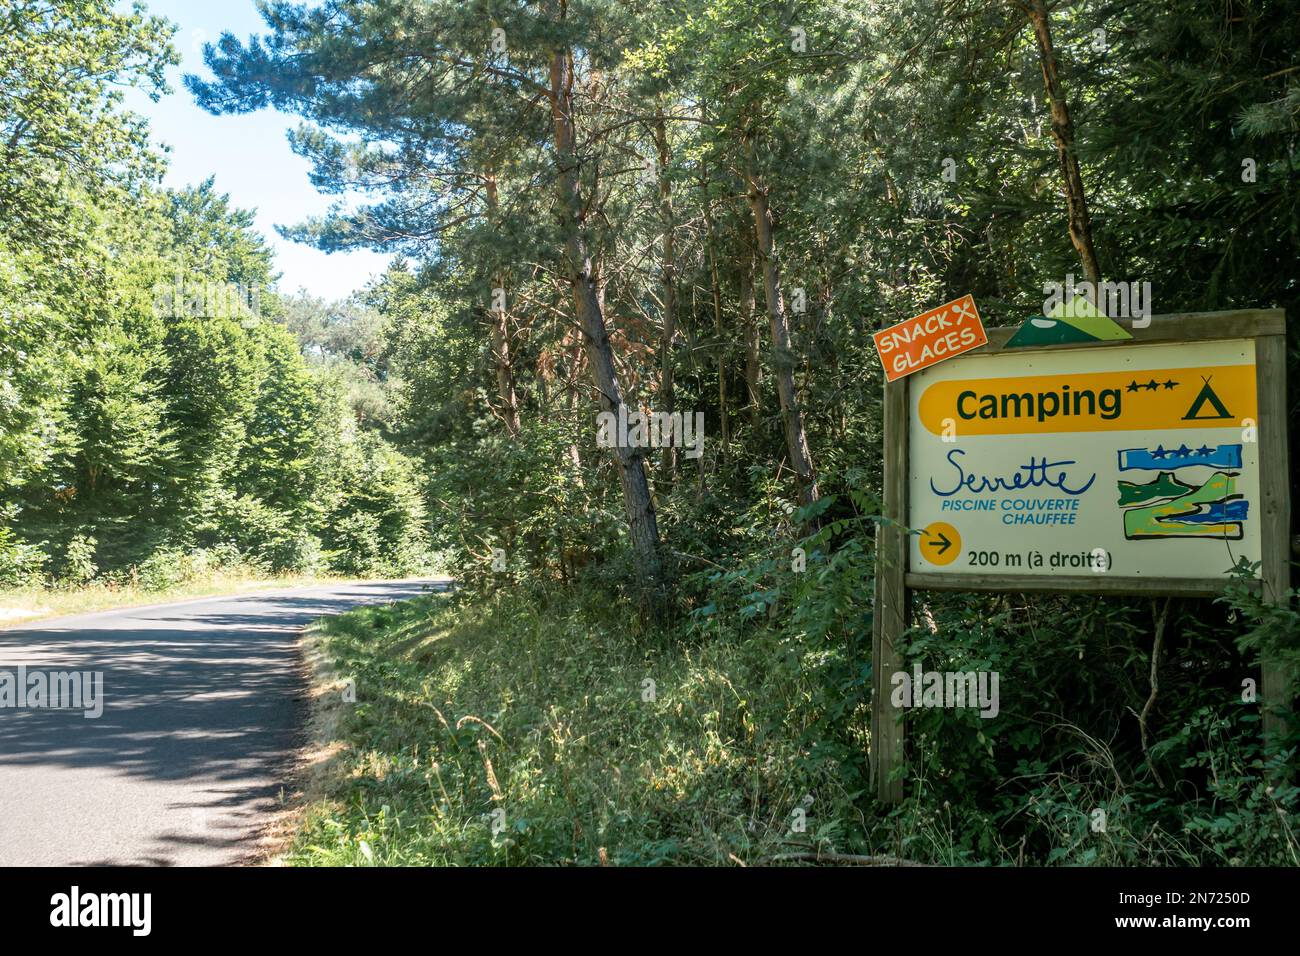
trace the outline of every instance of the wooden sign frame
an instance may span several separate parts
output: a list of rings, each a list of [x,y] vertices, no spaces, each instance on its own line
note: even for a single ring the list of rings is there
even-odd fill
[[[873,697],[871,731],[871,770],[878,797],[889,804],[902,800],[905,742],[901,711],[891,705],[890,685],[892,674],[904,669],[898,644],[909,626],[912,589],[1088,593],[1204,597],[1221,595],[1227,579],[1144,578],[1111,578],[1103,575],[1021,576],[1002,574],[953,574],[908,571],[908,493],[910,414],[910,376],[885,385],[883,519],[878,526],[873,633]],[[1255,345],[1259,445],[1270,450],[1259,461],[1261,558],[1259,585],[1267,602],[1285,603],[1290,586],[1290,517],[1288,444],[1286,402],[1286,316],[1282,308],[1152,316],[1146,327],[1135,327],[1130,320],[1116,320],[1133,338],[1109,342],[1086,342],[1005,349],[1016,328],[987,329],[988,345],[967,355],[1048,351],[1064,349],[1112,349],[1135,345],[1199,341],[1254,339]],[[1280,700],[1286,689],[1286,674],[1279,663],[1264,661],[1261,688],[1265,736],[1281,731],[1281,721],[1267,706]]]

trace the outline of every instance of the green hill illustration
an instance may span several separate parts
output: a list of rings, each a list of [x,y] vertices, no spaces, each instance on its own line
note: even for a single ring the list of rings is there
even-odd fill
[[[1171,538],[1192,538],[1241,539],[1243,531],[1242,521],[1246,516],[1249,506],[1236,491],[1235,473],[1216,472],[1200,487],[1188,488],[1167,472],[1160,474],[1154,482],[1144,486],[1119,482],[1120,504],[1149,500],[1172,492],[1179,496],[1145,506],[1128,508],[1123,514],[1125,538],[1132,540]]]
[[[1161,472],[1154,481],[1144,484],[1122,481],[1117,482],[1120,495],[1118,504],[1122,507],[1181,496],[1193,490],[1195,486],[1185,484],[1178,480],[1172,472]]]

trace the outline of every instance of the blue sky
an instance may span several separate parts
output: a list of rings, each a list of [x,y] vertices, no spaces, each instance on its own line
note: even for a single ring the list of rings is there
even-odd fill
[[[290,151],[285,132],[299,124],[300,118],[268,109],[242,116],[212,116],[199,108],[180,80],[186,72],[209,76],[202,59],[203,43],[216,41],[225,30],[243,39],[266,30],[252,0],[201,2],[194,0],[145,0],[150,13],[165,17],[179,28],[172,42],[183,60],[179,68],[170,69],[168,79],[173,91],[156,104],[134,90],[127,98],[127,107],[149,118],[155,140],[171,147],[166,185],[177,187],[194,184],[214,175],[216,188],[230,195],[234,206],[257,210],[257,226],[275,248],[281,291],[292,292],[304,287],[313,295],[329,299],[341,298],[364,286],[373,274],[383,271],[391,257],[367,251],[329,254],[280,238],[274,226],[291,225],[325,211],[336,198],[320,195],[308,181],[309,162]],[[130,0],[118,0],[119,8],[130,9]]]

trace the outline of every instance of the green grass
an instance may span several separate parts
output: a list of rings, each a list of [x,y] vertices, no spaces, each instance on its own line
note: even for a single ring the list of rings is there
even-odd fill
[[[295,835],[280,859],[292,865],[749,865],[788,861],[791,854],[834,862],[905,860],[944,865],[1296,865],[1295,786],[1268,786],[1254,733],[1206,710],[1197,720],[1214,722],[1217,745],[1197,744],[1206,730],[1197,722],[1185,728],[1188,778],[1173,792],[1121,775],[1108,749],[1069,738],[1036,750],[1032,766],[1015,739],[997,743],[1010,775],[993,765],[993,744],[966,733],[972,714],[932,714],[912,728],[914,756],[904,804],[887,812],[867,786],[867,667],[853,641],[820,639],[791,625],[773,626],[760,616],[723,625],[716,614],[700,630],[680,618],[667,630],[596,589],[439,596],[350,612],[318,624],[311,638],[313,655],[332,671],[320,681],[354,682],[356,703],[345,702],[337,687],[317,699],[321,750],[330,762],[315,766]],[[1192,787],[1204,762],[1212,775],[1203,793]],[[1094,831],[1092,810],[1107,808],[1107,827]]]
[[[815,678],[798,666],[773,666],[782,656],[769,637],[677,642],[644,625],[638,614],[593,597],[569,595],[545,608],[518,596],[475,605],[445,597],[359,610],[322,622],[314,637],[342,679],[355,680],[357,702],[344,706],[337,730],[344,746],[325,775],[326,791],[309,799],[300,830],[285,860],[293,865],[646,864],[753,863],[803,848],[860,849],[866,821],[855,819],[854,794],[845,791],[844,754],[816,752],[817,709],[807,705]],[[802,807],[807,823],[798,833],[796,809]]]

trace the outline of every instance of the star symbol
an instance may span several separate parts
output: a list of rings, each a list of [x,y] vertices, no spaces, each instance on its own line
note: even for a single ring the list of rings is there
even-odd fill
[[[1145,388],[1150,391],[1156,391],[1159,387],[1159,383],[1153,379],[1146,383]]]
[[[1136,381],[1132,381],[1127,387],[1127,391],[1132,392],[1138,391],[1141,387]]]
[[[1183,443],[1178,450],[1179,457],[1187,457],[1190,453],[1190,449]]]
[[[1161,444],[1152,453],[1152,459],[1164,459],[1168,454]]]
[[[1170,380],[1166,380],[1163,384],[1166,390],[1171,390],[1181,383]]]
[[[1197,455],[1203,457],[1210,455],[1213,451],[1209,447],[1202,445],[1197,451]]]

